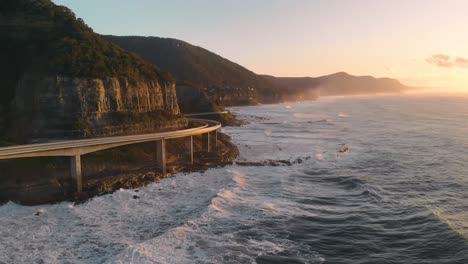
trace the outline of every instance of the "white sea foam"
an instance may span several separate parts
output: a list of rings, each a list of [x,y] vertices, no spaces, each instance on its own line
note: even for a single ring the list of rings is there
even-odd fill
[[[310,113],[297,112],[292,115],[296,118],[303,119],[312,119],[317,117],[317,114],[315,113]]]
[[[315,156],[317,160],[322,161],[324,160],[324,155],[321,153],[316,153]]]
[[[47,263],[61,263],[67,261],[75,263],[93,263],[105,261],[127,247],[132,247],[171,228],[197,216],[197,211],[202,212],[206,205],[217,192],[231,180],[231,175],[224,170],[210,170],[204,174],[196,173],[163,180],[159,183],[140,189],[138,193],[139,199],[133,199],[134,190],[120,190],[112,194],[94,198],[84,204],[75,206],[67,202],[46,206],[35,207],[21,206],[10,202],[0,207],[0,234],[2,247],[0,247],[0,262],[11,263],[29,263],[39,261]],[[38,211],[43,212],[38,216],[33,215]]]
[[[242,243],[237,242],[236,234],[237,228],[231,229],[229,224],[224,222],[234,221],[244,225],[256,219],[255,214],[246,214],[244,207],[256,207],[256,203],[263,200],[245,199],[239,196],[248,185],[246,179],[246,174],[238,169],[225,170],[231,174],[234,185],[228,188],[224,188],[212,199],[208,209],[199,217],[188,221],[182,226],[176,227],[153,239],[147,240],[139,244],[128,247],[108,263],[210,263],[223,263],[230,259],[238,261],[242,259],[242,263],[255,263],[255,257],[262,254],[273,254],[283,251],[287,246],[270,241],[251,239],[242,239]],[[274,210],[271,202],[269,210]],[[218,230],[214,236],[212,229]]]
[[[341,112],[341,114],[340,112],[337,116],[341,118],[346,118],[350,117],[350,115],[346,113]]]

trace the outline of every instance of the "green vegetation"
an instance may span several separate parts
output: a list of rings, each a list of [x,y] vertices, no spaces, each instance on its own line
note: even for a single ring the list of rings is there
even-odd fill
[[[49,75],[61,75],[73,77],[103,78],[108,77],[123,77],[131,79],[153,79],[158,78],[171,81],[173,77],[135,55],[105,41],[90,28],[69,9],[65,7],[55,5],[49,0],[3,0],[0,5],[0,23],[1,27],[0,48],[3,59],[0,63],[0,104],[4,105],[10,102],[14,94],[14,87],[21,76],[26,73]]]

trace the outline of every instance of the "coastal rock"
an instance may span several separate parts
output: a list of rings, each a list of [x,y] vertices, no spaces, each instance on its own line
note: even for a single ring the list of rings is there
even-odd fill
[[[255,162],[239,161],[236,162],[236,165],[241,166],[249,167],[250,166],[255,167],[270,166],[274,167],[281,166],[292,166],[296,164],[300,164],[307,160],[308,160],[312,157],[308,156],[306,157],[293,159],[291,160],[270,160],[270,159],[262,161]]]

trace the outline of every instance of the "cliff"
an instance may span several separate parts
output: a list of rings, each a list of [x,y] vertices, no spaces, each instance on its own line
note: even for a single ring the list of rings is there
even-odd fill
[[[105,41],[68,9],[54,4],[48,0],[5,0],[0,3],[0,50],[4,59],[0,61],[0,139],[18,143],[73,137],[91,137],[152,132],[158,130],[178,128],[186,125],[186,121],[181,117],[178,106],[174,79],[170,75],[135,55]]]

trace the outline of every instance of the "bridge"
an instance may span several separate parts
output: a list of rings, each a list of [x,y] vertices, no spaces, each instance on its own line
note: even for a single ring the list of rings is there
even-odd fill
[[[175,131],[163,132],[148,134],[85,139],[57,141],[56,142],[15,146],[0,148],[0,160],[11,159],[37,157],[46,157],[55,156],[70,157],[70,173],[77,186],[77,192],[82,192],[83,184],[81,169],[81,156],[87,154],[98,151],[122,146],[147,142],[156,142],[156,160],[163,173],[166,173],[166,139],[185,138],[185,145],[188,161],[193,164],[193,136],[199,135],[203,135],[204,148],[209,152],[212,145],[217,145],[217,131],[221,126],[220,122],[202,119],[189,118],[189,123],[194,127]]]

